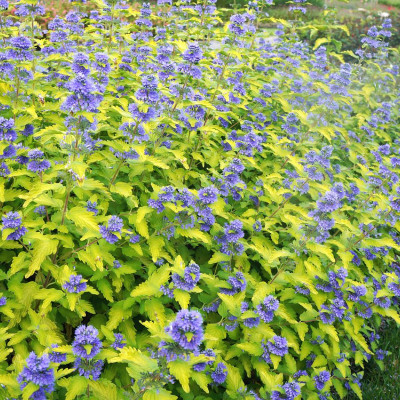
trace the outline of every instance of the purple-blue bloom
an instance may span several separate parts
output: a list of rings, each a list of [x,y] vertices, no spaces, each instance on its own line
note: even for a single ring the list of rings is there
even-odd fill
[[[271,400],[294,400],[300,393],[300,385],[296,382],[288,382],[281,386],[279,391],[272,391],[271,396]]]
[[[86,290],[87,286],[86,282],[82,281],[82,275],[70,275],[70,280],[63,285],[63,288],[69,292],[70,293],[78,293],[82,292]]]
[[[263,301],[263,302],[256,306],[257,311],[263,321],[267,323],[271,322],[274,316],[274,311],[276,311],[279,307],[279,301],[276,299],[271,295],[268,295]]]
[[[231,287],[230,289],[226,288],[222,288],[221,287],[220,292],[224,294],[233,295],[240,292],[244,291],[246,288],[247,283],[245,278],[242,272],[238,271],[235,276],[230,276],[227,281],[227,283],[229,283]]]
[[[67,357],[67,356],[65,353],[59,352],[52,350],[53,351],[49,352],[49,360],[54,363],[62,363],[66,361]],[[50,348],[55,349],[59,346],[57,344],[53,344]]]
[[[196,263],[192,263],[185,268],[183,277],[176,273],[172,274],[172,280],[175,286],[176,287],[183,290],[190,291],[194,289],[200,279],[201,274],[200,272],[200,268]]]
[[[317,390],[321,391],[324,387],[326,382],[328,382],[331,376],[330,375],[329,371],[323,371],[318,375],[314,376],[315,385],[317,389]]]
[[[103,225],[100,225],[99,228],[101,234],[103,238],[104,239],[109,243],[113,244],[117,242],[119,240],[119,236],[117,236],[117,234],[121,234],[123,226],[123,220],[117,216],[113,215],[108,221],[108,222],[107,226]]]
[[[274,336],[272,339],[267,342],[267,346],[270,353],[283,357],[287,352],[288,354],[288,348],[287,339],[283,337],[278,336]]]
[[[104,364],[104,360],[89,360],[84,358],[78,357],[77,357],[74,363],[74,368],[78,370],[79,374],[79,375],[83,376],[89,380],[91,376],[93,380],[98,380],[101,374],[102,368]]]
[[[34,352],[31,352],[26,360],[27,364],[17,378],[17,379],[20,384],[21,390],[30,382],[38,386],[38,389],[32,394],[32,399],[37,399],[39,400],[46,399],[46,394],[54,392],[55,381],[54,370],[50,366],[49,356],[45,353],[42,357],[38,357]]]
[[[6,239],[9,240],[18,240],[23,236],[24,236],[27,231],[27,229],[23,226],[21,226],[22,222],[22,219],[18,212],[10,212],[2,216],[2,231],[6,229],[14,229],[14,231],[9,233]]]
[[[216,368],[215,369],[212,373],[211,376],[213,380],[216,384],[220,384],[224,383],[228,374],[226,366],[222,363],[218,363]]]
[[[111,345],[115,350],[120,349],[126,346],[126,343],[123,343],[124,339],[125,340],[122,334],[118,333],[114,333],[115,341]]]
[[[202,326],[203,320],[201,314],[197,311],[192,311],[184,309],[178,312],[175,319],[166,329],[166,330],[170,335],[175,342],[184,349],[193,351],[197,350],[199,346],[203,340],[203,330]]]
[[[72,346],[73,353],[77,356],[89,360],[96,356],[100,351],[102,346],[102,342],[98,338],[98,330],[92,326],[80,325],[75,331],[75,337]]]

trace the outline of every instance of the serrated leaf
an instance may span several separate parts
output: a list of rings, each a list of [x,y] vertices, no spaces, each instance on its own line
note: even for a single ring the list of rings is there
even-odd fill
[[[161,252],[161,250],[164,246],[164,238],[159,236],[149,237],[148,242],[149,246],[152,257],[153,262],[155,262],[159,259]]]
[[[74,400],[77,396],[81,395],[86,391],[88,384],[88,380],[85,378],[81,376],[73,376],[75,377],[61,379],[57,383],[61,386],[66,388],[67,392],[65,400]]]
[[[168,363],[168,367],[171,374],[178,380],[182,387],[185,392],[188,393],[190,392],[189,380],[191,373],[191,368],[189,364],[182,360],[178,360]]]
[[[44,236],[41,240],[35,241],[35,246],[32,255],[32,259],[28,271],[25,275],[25,278],[28,278],[33,275],[36,271],[40,269],[41,265],[46,258],[48,256],[55,253],[57,250],[59,240],[52,239],[48,239]]]
[[[81,207],[74,207],[68,211],[66,215],[68,219],[72,220],[78,227],[86,228],[90,230],[98,232],[99,228],[93,213],[92,213]]]
[[[135,288],[131,293],[131,297],[150,296],[160,293],[160,286],[164,284],[168,281],[169,275],[169,270],[167,266],[163,266],[152,274],[148,280],[142,283]]]
[[[97,287],[99,290],[108,301],[112,303],[114,302],[113,296],[113,291],[111,285],[108,281],[108,280],[104,278],[96,282]]]
[[[175,289],[174,292],[174,296],[175,300],[179,303],[181,308],[183,309],[187,309],[189,305],[190,301],[190,294],[187,292],[183,290],[179,289]]]

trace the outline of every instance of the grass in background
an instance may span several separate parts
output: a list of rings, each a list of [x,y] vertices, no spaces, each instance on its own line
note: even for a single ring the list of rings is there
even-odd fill
[[[391,352],[383,361],[385,367],[383,371],[375,361],[370,361],[366,366],[361,388],[363,396],[363,400],[400,400],[400,327],[396,325],[393,321],[389,321],[383,325],[379,334],[381,335],[380,348]],[[359,400],[356,394],[352,393],[344,398],[344,400]],[[339,400],[339,397],[335,397],[335,400]]]
[[[384,5],[393,7],[400,8],[400,0],[379,0],[379,3]]]

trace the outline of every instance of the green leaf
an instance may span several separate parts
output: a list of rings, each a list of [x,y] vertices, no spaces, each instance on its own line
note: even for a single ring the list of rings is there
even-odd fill
[[[86,228],[93,231],[98,232],[99,228],[93,213],[92,213],[81,207],[74,207],[68,211],[66,215],[68,219],[72,220],[78,227]]]
[[[163,266],[152,274],[148,280],[142,283],[135,288],[131,293],[131,297],[150,296],[157,294],[160,294],[160,286],[164,284],[168,281],[169,275],[169,270],[167,266]]]
[[[69,378],[65,378],[58,381],[58,385],[67,389],[67,393],[65,399],[66,400],[72,400],[76,398],[77,396],[81,395],[86,391],[88,384],[88,380],[85,378],[81,376],[76,376]]]
[[[105,379],[100,379],[96,381],[90,380],[88,380],[88,382],[91,390],[96,399],[101,400],[118,400],[118,395],[116,385],[111,382]]]
[[[306,323],[302,322],[297,322],[299,323],[294,324],[294,327],[298,333],[301,340],[302,341],[304,341],[305,337],[305,335],[308,331],[308,326]]]
[[[102,279],[96,282],[97,287],[99,290],[107,300],[111,303],[115,302],[114,301],[112,294],[113,296],[113,291],[111,285],[107,279],[105,278]]]
[[[218,253],[214,253],[210,260],[208,262],[209,264],[220,263],[218,262],[228,261],[230,260],[230,256],[227,255],[222,253],[216,252]]]
[[[335,258],[334,257],[331,248],[326,245],[315,243],[308,242],[307,244],[307,248],[312,251],[317,253],[325,255],[330,261],[335,262]]]
[[[208,385],[213,381],[209,375],[205,375],[202,373],[196,372],[192,372],[191,377],[204,392],[209,393]]]
[[[330,41],[326,38],[320,38],[316,40],[314,45],[313,50],[315,50],[321,45],[325,43],[327,43]]]
[[[127,346],[120,350],[119,355],[116,357],[107,360],[111,363],[128,363],[133,372],[139,376],[144,372],[151,372],[155,371],[158,367],[157,361],[149,357],[140,351],[140,350]]]
[[[35,241],[34,250],[33,250],[31,263],[26,274],[25,273],[25,278],[28,278],[34,274],[38,270],[39,270],[43,262],[46,258],[48,256],[55,253],[57,249],[59,241],[54,239],[49,239],[44,236],[39,240]]]
[[[190,302],[190,294],[187,292],[183,290],[179,289],[175,289],[174,292],[174,296],[175,300],[179,303],[181,308],[183,309],[187,309]]]
[[[170,392],[163,388],[152,388],[152,389],[145,390],[147,391],[143,394],[143,400],[176,400],[179,398],[176,396],[171,394]]]
[[[152,258],[153,262],[155,262],[159,259],[161,252],[161,250],[164,246],[164,241],[163,237],[157,236],[153,236],[155,237],[150,237],[148,240],[150,251]]]
[[[132,195],[132,188],[131,184],[123,182],[117,182],[116,184],[111,186],[110,189],[111,192],[119,194],[123,196],[124,197],[128,197]]]
[[[239,343],[235,346],[245,351],[250,354],[256,356],[261,356],[259,355],[263,354],[263,350],[260,345],[260,344],[252,342],[248,342],[244,343]]]
[[[177,360],[172,362],[168,363],[168,367],[170,372],[180,383],[183,389],[186,393],[190,392],[189,380],[191,373],[191,368],[189,364],[182,360]]]
[[[311,344],[307,341],[306,341],[301,344],[300,360],[304,360],[313,350],[313,345]]]
[[[33,393],[39,389],[39,386],[33,383],[34,382],[30,382],[24,387],[23,392],[22,400],[29,400],[29,399]]]
[[[65,294],[63,291],[55,289],[43,289],[39,291],[39,293],[35,295],[35,299],[44,300],[42,304],[42,308],[47,308],[50,304],[52,302],[56,302],[60,300],[61,298],[65,296]]]
[[[239,389],[244,387],[244,383],[242,379],[240,374],[239,369],[229,364],[226,364],[227,369],[228,373],[227,376],[226,383],[228,390],[230,390],[236,393]]]

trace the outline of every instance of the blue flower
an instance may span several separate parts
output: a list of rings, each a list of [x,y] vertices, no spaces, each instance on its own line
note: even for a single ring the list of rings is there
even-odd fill
[[[263,321],[267,323],[271,322],[274,316],[274,311],[278,310],[279,304],[279,300],[275,299],[271,294],[264,299],[262,303],[256,306],[257,311]]]
[[[330,373],[327,371],[322,371],[321,373],[313,378],[315,382],[315,387],[316,385],[317,390],[321,391],[324,387],[326,382],[329,381],[330,377]]]
[[[38,149],[35,149],[28,152],[28,156],[31,161],[27,164],[27,169],[33,172],[40,173],[41,173],[45,171],[51,167],[51,162],[45,159],[44,158],[44,152]]]
[[[261,221],[257,221],[253,224],[253,228],[255,232],[260,232],[262,229],[262,225]]]
[[[18,240],[23,236],[24,236],[27,231],[26,227],[21,226],[22,222],[22,218],[20,216],[18,212],[10,212],[5,215],[2,216],[2,231],[6,229],[14,229],[14,231],[10,233],[9,234],[6,239],[7,240]]]
[[[213,363],[213,359],[215,359],[215,353],[212,349],[208,349],[200,353],[208,357],[213,358],[205,362],[200,363],[193,365],[193,370],[199,372],[203,371],[206,367],[208,365],[212,365]]]
[[[55,379],[53,368],[50,368],[50,361],[48,355],[44,354],[42,357],[38,357],[34,352],[31,352],[26,360],[27,364],[17,378],[18,381],[21,385],[21,390],[30,382],[40,387],[31,395],[31,399],[46,399],[46,393],[51,393],[54,391]]]
[[[101,374],[102,368],[104,364],[104,360],[90,360],[83,358],[79,357],[75,360],[74,364],[74,368],[77,369],[80,375],[86,377],[84,378],[90,379],[91,376],[93,380],[98,380]]]
[[[86,210],[90,212],[94,213],[94,215],[97,215],[98,213],[98,211],[96,207],[97,207],[97,202],[95,202],[87,201]]]
[[[271,400],[294,400],[300,393],[300,385],[296,382],[289,382],[281,386],[281,391],[272,391],[271,396]]]
[[[226,366],[222,363],[218,363],[217,366],[213,372],[212,371],[211,377],[216,384],[220,384],[224,383],[226,379],[228,374]]]
[[[233,295],[240,292],[244,291],[246,288],[247,283],[245,278],[242,272],[238,271],[235,276],[232,276],[228,278],[227,283],[229,283],[231,287],[230,289],[224,288],[220,288],[220,292],[224,294]]]
[[[82,275],[70,275],[70,280],[63,285],[63,288],[67,290],[70,293],[78,293],[82,292],[86,290],[87,286],[86,282],[82,281]]]
[[[192,263],[187,267],[185,268],[183,277],[176,273],[172,274],[172,281],[176,287],[183,290],[190,291],[194,289],[200,279],[200,268],[196,263]]]
[[[29,50],[32,46],[32,43],[30,39],[24,36],[19,36],[10,38],[10,43],[13,48],[7,51],[7,58],[12,59],[19,61],[24,61],[28,60],[29,61],[33,60],[34,56]]]
[[[258,326],[260,322],[260,318],[258,317],[251,317],[247,318],[244,318],[243,321],[243,325],[249,328],[254,328]]]
[[[49,360],[54,363],[62,363],[66,361],[67,357],[68,356],[64,353],[59,352],[55,351],[51,351],[50,353],[49,351]],[[54,344],[51,346],[53,350],[59,346],[56,344]]]
[[[122,334],[118,333],[114,333],[115,341],[111,345],[115,350],[120,349],[126,346],[126,343],[123,343],[124,339],[125,340]]]
[[[235,220],[230,223],[226,223],[224,227],[224,234],[219,237],[216,237],[217,241],[221,244],[221,249],[220,247],[221,252],[228,255],[232,255],[237,254],[239,255],[243,253],[244,247],[242,243],[238,243],[239,239],[244,238],[244,233],[242,229],[243,225],[240,220]]]
[[[170,335],[175,342],[184,349],[193,351],[197,350],[203,339],[203,330],[202,326],[203,320],[201,314],[197,311],[190,311],[185,309],[178,312],[175,319],[166,329],[166,330]]]
[[[10,118],[11,119],[6,119],[2,117],[0,117],[0,141],[4,141],[11,142],[15,141],[17,138],[17,134],[14,129],[14,120]]]
[[[219,193],[217,188],[213,186],[208,186],[208,187],[200,189],[198,192],[199,199],[201,203],[206,205],[215,203],[217,201],[218,197],[218,193]]]
[[[283,337],[278,336],[274,336],[271,340],[267,342],[267,347],[270,353],[283,357],[284,355],[288,353],[288,348],[287,339]]]
[[[198,43],[196,42],[191,42],[193,43],[189,43],[188,48],[183,54],[182,56],[184,60],[192,64],[197,64],[203,57],[203,53]]]
[[[9,6],[8,0],[0,0],[0,9],[3,10],[7,10]]]
[[[99,229],[102,236],[107,242],[112,244],[116,243],[119,239],[119,237],[115,234],[121,234],[123,226],[123,220],[117,216],[113,215],[109,220],[107,226],[103,225],[99,225]]]
[[[27,3],[29,4],[17,4],[15,14],[18,16],[26,17],[27,16],[43,15],[45,14],[45,10],[44,6],[36,4],[31,4]]]
[[[75,336],[74,340],[72,344],[72,350],[75,355],[85,359],[89,360],[96,356],[99,353],[102,346],[102,342],[98,338],[98,330],[89,324],[89,326],[81,325],[75,331]]]

